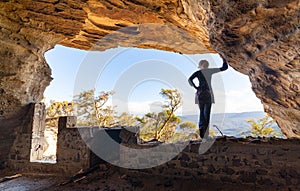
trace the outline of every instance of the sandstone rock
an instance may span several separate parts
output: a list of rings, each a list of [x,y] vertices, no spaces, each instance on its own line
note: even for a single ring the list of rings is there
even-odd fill
[[[255,1],[251,0],[232,1],[228,0],[206,0],[202,1],[182,0],[168,0],[164,1],[144,0],[113,0],[105,1],[83,0],[44,0],[40,1],[22,0],[20,1],[4,1],[0,2],[0,107],[0,131],[3,137],[12,136],[13,129],[22,125],[21,119],[17,121],[13,116],[27,116],[23,113],[30,102],[37,102],[41,100],[45,89],[51,80],[51,70],[44,59],[44,53],[58,44],[81,49],[103,50],[119,46],[128,46],[144,48],[153,48],[182,53],[198,53],[217,52],[225,55],[230,65],[238,71],[248,75],[252,83],[252,88],[264,105],[265,109],[277,122],[287,137],[300,137],[300,89],[299,84],[300,78],[299,61],[300,33],[299,29],[300,5],[299,0],[288,0],[284,1],[270,0]],[[107,39],[99,44],[99,39]],[[6,131],[9,127],[10,131]]]
[[[299,75],[299,61],[300,33],[299,28],[300,6],[299,1],[258,1],[235,1],[213,1],[211,8],[212,15],[211,19],[210,38],[212,47],[218,52],[225,54],[231,66],[237,70],[249,76],[252,85],[252,89],[261,100],[267,113],[276,120],[283,132],[287,137],[300,137],[299,121],[300,117]]]

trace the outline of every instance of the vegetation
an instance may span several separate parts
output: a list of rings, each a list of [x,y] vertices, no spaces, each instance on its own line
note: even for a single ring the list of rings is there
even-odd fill
[[[90,90],[88,91],[84,91],[80,93],[81,94],[75,96],[74,104],[76,105],[77,117],[77,125],[80,126],[94,126],[97,120],[96,116],[96,112],[94,106],[94,90]]]
[[[140,129],[140,138],[147,141],[154,139],[157,140],[164,142],[171,138],[175,131],[176,126],[180,123],[181,119],[174,114],[171,114],[164,110],[158,113],[147,113],[146,115],[141,118],[137,118],[137,119],[140,123],[141,128]]]
[[[133,115],[131,115],[125,112],[124,112],[119,116],[118,117],[117,125],[120,126],[125,126],[123,127],[128,126],[126,127],[131,126],[136,126],[137,122],[137,118]]]
[[[197,129],[198,128],[196,124],[192,122],[188,121],[181,123],[180,126],[181,129]]]
[[[103,91],[95,98],[95,90],[88,90],[90,91],[85,91],[76,96],[74,102],[77,107],[77,126],[99,126],[104,127],[125,126],[135,126],[136,122],[135,116],[125,113],[123,113],[119,116],[116,115],[115,107],[107,105],[107,103],[114,93],[113,91]]]
[[[274,120],[267,115],[262,118],[257,120],[252,119],[245,121],[249,123],[250,123],[251,134],[250,135],[254,137],[267,137],[276,136],[276,137],[280,136],[280,133],[276,132],[272,126],[274,125]]]
[[[162,111],[157,113],[148,113],[141,117],[134,116],[127,113],[123,113],[117,117],[115,107],[107,105],[107,103],[114,93],[113,91],[105,92],[100,92],[98,96],[95,96],[95,90],[91,90],[82,92],[79,95],[75,96],[74,102],[52,102],[51,106],[47,110],[47,117],[54,117],[70,115],[74,115],[74,108],[76,105],[77,117],[77,126],[101,126],[105,127],[122,126],[140,126],[140,138],[146,141],[157,140],[163,142],[173,142],[189,140],[199,139],[199,131],[196,124],[189,122],[185,122],[180,124],[181,120],[175,113],[180,107],[182,103],[182,97],[177,89],[161,89],[160,95],[164,98],[164,104],[162,107]],[[176,133],[175,128],[179,126],[182,131]]]
[[[164,104],[162,107],[162,111],[157,113],[148,113],[141,117],[136,117],[125,112],[118,116],[116,114],[115,107],[107,105],[107,103],[114,93],[113,91],[105,92],[100,92],[98,96],[95,97],[95,91],[93,90],[85,91],[76,96],[74,102],[63,101],[63,102],[52,101],[50,106],[47,108],[46,113],[47,118],[50,118],[62,116],[70,116],[74,115],[74,109],[75,105],[77,109],[77,126],[101,126],[105,127],[122,126],[140,126],[140,138],[145,141],[156,140],[163,142],[174,142],[190,140],[200,139],[198,127],[195,123],[189,121],[181,123],[181,119],[174,114],[180,107],[182,103],[182,97],[177,89],[161,89],[160,95],[164,98]],[[272,137],[270,136],[282,137],[282,135],[274,130],[274,120],[267,115],[259,120],[250,119],[245,121],[250,124],[251,136],[256,137]],[[210,135],[214,136],[215,132],[210,128]],[[179,127],[178,131],[175,130]]]
[[[162,107],[162,111],[158,113],[148,113],[144,116],[141,118],[137,118],[137,119],[140,123],[141,126],[140,131],[140,138],[144,140],[153,140],[151,139],[158,140],[164,142],[168,141],[173,135],[175,131],[176,126],[181,122],[181,119],[177,116],[175,115],[175,111],[181,106],[182,102],[182,98],[178,90],[176,89],[161,89],[160,93],[165,100],[165,104]]]
[[[60,102],[52,101],[50,106],[47,108],[46,113],[46,117],[49,118],[63,116],[73,116],[74,114],[74,106],[73,102],[70,102],[66,101]]]
[[[105,91],[101,92],[99,96],[94,99],[94,107],[96,114],[96,120],[95,125],[106,127],[111,127],[115,125],[116,123],[116,121],[115,117],[116,113],[113,106],[106,106],[106,104],[109,99],[114,93],[113,91],[107,92],[103,92]]]

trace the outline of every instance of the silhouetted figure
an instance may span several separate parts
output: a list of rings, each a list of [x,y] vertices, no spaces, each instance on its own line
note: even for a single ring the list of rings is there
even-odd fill
[[[212,75],[221,71],[224,71],[228,69],[228,65],[225,59],[221,56],[223,60],[223,66],[220,68],[208,68],[209,64],[210,63],[206,60],[202,60],[200,61],[198,66],[199,70],[192,74],[190,78],[188,80],[189,84],[195,88],[197,90],[195,100],[196,104],[198,104],[200,110],[199,123],[200,137],[203,138],[207,129],[208,129],[210,119],[210,115],[212,103],[214,103],[214,96],[211,85],[211,81]],[[196,77],[197,78],[199,82],[199,86],[197,87],[193,81]]]

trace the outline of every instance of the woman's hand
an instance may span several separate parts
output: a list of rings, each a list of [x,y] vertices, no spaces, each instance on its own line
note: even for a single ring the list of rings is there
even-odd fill
[[[220,56],[223,60],[224,61],[226,61],[225,57],[221,54],[219,54]]]

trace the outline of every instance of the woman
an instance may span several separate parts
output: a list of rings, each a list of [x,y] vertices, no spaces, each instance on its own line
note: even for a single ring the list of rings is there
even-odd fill
[[[225,59],[221,56],[223,60],[223,64],[221,68],[208,68],[210,63],[206,60],[202,60],[200,61],[198,66],[199,70],[192,74],[190,78],[188,80],[189,84],[195,88],[197,90],[196,95],[196,104],[198,104],[200,110],[199,123],[200,137],[203,138],[207,129],[208,129],[210,119],[210,115],[212,103],[214,103],[214,97],[211,85],[211,81],[212,75],[221,71],[224,71],[228,69],[228,65]],[[199,86],[197,87],[193,81],[196,77],[197,78],[199,82]]]

